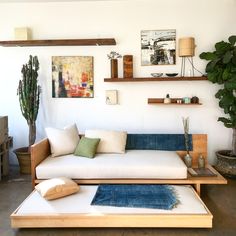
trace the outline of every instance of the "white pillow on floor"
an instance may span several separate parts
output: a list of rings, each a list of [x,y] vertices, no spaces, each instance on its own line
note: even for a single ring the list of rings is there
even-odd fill
[[[50,144],[52,157],[53,157],[70,154],[74,152],[79,142],[79,135],[78,130],[76,124],[73,124],[62,129],[50,128],[52,127],[45,128],[46,133]]]

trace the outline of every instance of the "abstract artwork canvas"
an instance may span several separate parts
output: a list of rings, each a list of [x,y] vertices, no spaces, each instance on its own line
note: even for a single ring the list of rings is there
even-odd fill
[[[94,97],[94,92],[93,69],[93,56],[53,56],[52,59],[52,97],[57,98],[90,98]]]
[[[172,65],[176,63],[176,30],[172,29],[168,29],[170,30],[145,30],[141,31],[141,65],[143,66],[158,65]]]

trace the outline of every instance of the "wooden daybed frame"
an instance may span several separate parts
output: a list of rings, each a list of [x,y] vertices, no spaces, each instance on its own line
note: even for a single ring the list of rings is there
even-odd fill
[[[190,175],[185,179],[75,179],[76,183],[87,185],[104,183],[125,184],[170,184],[193,185],[195,188],[194,194],[206,210],[206,214],[193,214],[189,213],[177,214],[118,214],[102,214],[96,215],[90,214],[68,213],[58,214],[41,214],[36,212],[35,214],[23,214],[19,213],[21,207],[25,207],[23,202],[11,215],[11,223],[12,227],[17,228],[67,227],[161,227],[202,228],[211,228],[213,216],[202,201],[200,197],[200,192],[201,184],[225,184],[228,182],[215,170],[209,165],[207,166],[218,175],[215,177],[191,177]],[[50,145],[48,139],[44,139],[38,143],[33,145],[31,150],[32,180],[32,186],[34,186],[43,180],[36,178],[36,169],[37,165],[50,155]],[[196,165],[198,157],[201,153],[207,162],[207,134],[195,134],[192,136],[193,146],[193,150],[191,154],[193,158],[193,165]],[[178,151],[179,156],[182,157],[185,155],[185,151]]]
[[[124,179],[74,179],[79,184],[104,184],[108,183],[119,184],[183,184],[189,184],[194,186],[200,196],[201,184],[225,184],[228,182],[215,170],[209,164],[208,167],[218,176],[214,177],[193,177],[190,175],[188,175],[187,179]],[[46,138],[35,144],[31,148],[31,160],[32,182],[33,189],[35,185],[43,180],[36,178],[36,167],[46,158],[51,154],[49,140]],[[193,149],[190,153],[193,159],[193,165],[197,166],[197,160],[200,154],[202,154],[207,164],[207,134],[193,134],[192,137]],[[177,151],[178,155],[182,158],[186,153],[186,151]]]

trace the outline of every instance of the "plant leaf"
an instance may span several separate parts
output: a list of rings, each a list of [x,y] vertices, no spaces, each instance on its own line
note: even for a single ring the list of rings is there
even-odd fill
[[[232,46],[233,44],[233,47],[236,41],[236,35],[233,35],[228,38],[228,39]]]
[[[226,81],[230,79],[230,73],[228,69],[226,69],[223,71],[223,75],[222,76],[224,81]]]
[[[216,52],[215,51],[216,55],[224,55],[226,51],[227,51],[231,48],[231,44],[223,41],[221,41],[215,44]]]
[[[225,87],[226,89],[230,89],[231,90],[236,89],[236,80],[234,79],[230,79],[232,80],[227,80],[229,81],[225,82]]]
[[[218,121],[220,121],[224,123],[225,127],[230,128],[234,127],[233,126],[233,124],[231,120],[224,117],[220,117],[219,116]]]
[[[227,51],[224,56],[223,59],[223,63],[225,64],[229,63],[231,59],[233,56],[233,55],[232,51]]]
[[[214,60],[218,57],[212,52],[204,52],[199,55],[199,56],[201,59],[210,60]]]
[[[235,54],[232,58],[232,62],[235,66],[236,64],[236,56]]]

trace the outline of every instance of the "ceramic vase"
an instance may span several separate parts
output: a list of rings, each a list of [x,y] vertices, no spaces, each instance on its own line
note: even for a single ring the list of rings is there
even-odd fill
[[[110,60],[111,62],[111,78],[118,78],[118,60],[116,59],[112,59]]]
[[[198,168],[205,168],[205,160],[201,154],[198,159]]]
[[[184,161],[186,166],[189,168],[193,167],[192,166],[192,156],[191,158],[190,154],[186,154],[184,157]]]

